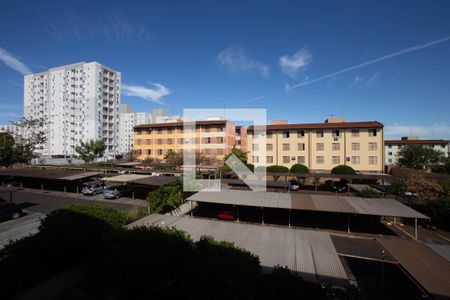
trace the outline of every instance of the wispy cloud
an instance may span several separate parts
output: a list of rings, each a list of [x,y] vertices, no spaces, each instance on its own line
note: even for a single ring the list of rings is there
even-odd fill
[[[10,68],[22,74],[22,75],[26,75],[32,73],[32,70],[24,63],[19,60],[15,55],[0,47],[0,61]]]
[[[301,82],[297,84],[290,86],[290,89],[295,89],[304,86],[319,82],[332,77],[339,75],[371,65],[391,59],[409,53],[417,51],[437,45],[446,42],[450,40],[450,36],[448,36],[443,38],[429,42],[423,44],[410,47],[376,58],[362,63],[345,68],[340,70],[305,82]]]
[[[376,85],[379,77],[381,75],[378,73],[374,73],[373,75],[367,78],[366,77],[358,76],[360,75],[355,76],[350,86],[352,88],[359,85],[362,85],[366,87],[372,87]]]
[[[122,93],[126,96],[132,96],[137,97],[154,102],[160,104],[165,104],[163,97],[171,94],[170,89],[159,83],[155,83],[149,82],[149,83],[154,88],[144,87],[146,86],[132,85],[122,84]]]
[[[229,47],[218,54],[216,59],[220,66],[221,67],[231,72],[236,73],[242,73],[240,72],[249,73],[255,72],[266,78],[269,74],[269,67],[265,64],[259,61],[250,58],[245,54],[243,50],[237,47]]]
[[[385,133],[387,137],[393,138],[397,138],[403,136],[407,136],[411,135],[418,136],[422,138],[444,138],[448,139],[450,136],[450,127],[447,123],[441,124],[435,124],[428,126],[410,125],[410,126],[402,124],[395,123],[392,125],[385,125]]]
[[[301,49],[297,51],[294,55],[286,55],[279,57],[279,64],[283,71],[285,73],[291,77],[296,78],[297,73],[300,69],[305,67],[311,62],[312,58],[311,54],[306,47]]]

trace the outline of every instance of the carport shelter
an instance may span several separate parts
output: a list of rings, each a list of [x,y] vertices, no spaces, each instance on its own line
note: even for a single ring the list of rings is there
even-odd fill
[[[2,186],[4,183],[4,179],[12,177],[15,180],[27,187],[44,189],[49,187],[51,188],[55,186],[59,188],[61,184],[65,193],[68,187],[76,187],[78,193],[79,184],[80,186],[84,180],[102,174],[99,172],[85,172],[80,170],[56,169],[25,168],[21,169],[8,169],[0,170],[0,177],[2,177]]]
[[[319,195],[266,192],[261,192],[234,190],[223,190],[219,192],[205,191],[201,191],[188,198],[187,201],[234,205],[238,208],[244,206],[260,207],[262,210],[262,222],[264,222],[263,208],[279,208],[293,210],[300,210],[324,212],[344,213],[348,215],[348,230],[350,233],[350,215],[354,214],[387,217],[392,217],[411,218],[415,220],[415,237],[417,240],[417,219],[428,219],[430,218],[393,199],[385,198],[369,198],[351,197],[328,195]],[[290,213],[289,215],[289,225],[290,223]],[[239,218],[239,209],[237,218]]]
[[[160,187],[168,184],[173,182],[177,180],[177,177],[171,176],[151,176],[147,175],[129,174],[121,175],[109,177],[102,178],[102,180],[106,182],[129,183],[144,185],[154,187]]]

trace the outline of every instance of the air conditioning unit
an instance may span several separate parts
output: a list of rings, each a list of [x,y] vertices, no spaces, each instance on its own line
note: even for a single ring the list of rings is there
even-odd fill
[[[351,161],[351,157],[347,157],[346,159],[348,162]]]
[[[333,140],[336,141],[338,141],[340,137],[341,136],[333,136]]]

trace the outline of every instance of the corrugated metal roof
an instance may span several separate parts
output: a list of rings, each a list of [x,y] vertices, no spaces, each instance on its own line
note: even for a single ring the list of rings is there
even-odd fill
[[[349,122],[327,123],[315,123],[293,124],[276,124],[266,125],[266,130],[277,130],[300,129],[333,129],[356,128],[381,128],[385,125],[377,121],[364,121],[362,122]],[[249,132],[254,130],[254,126],[250,126],[246,129]]]
[[[74,180],[86,178],[95,176],[103,173],[97,172],[84,172],[86,173],[82,173],[68,176],[58,178],[58,179],[63,180]]]
[[[397,238],[379,238],[377,239],[380,243],[406,270],[412,277],[436,299],[450,299],[450,264],[445,258],[436,253],[425,245],[421,243],[413,241]]]
[[[276,266],[285,266],[299,274],[305,281],[317,283],[330,283],[336,286],[345,286],[349,283],[347,276],[328,233],[308,230],[228,222],[205,219],[191,218],[186,216],[178,217],[173,217],[157,215],[150,215],[128,226],[132,227],[142,225],[173,226],[190,234],[193,239],[197,240],[204,235],[210,235],[219,241],[224,240],[229,241],[253,253],[259,257],[263,270],[271,269]]]
[[[428,219],[428,217],[418,212],[394,199],[386,198],[371,198],[347,197],[331,195],[279,193],[273,192],[259,192],[236,190],[223,190],[219,192],[208,191],[210,192],[202,191],[197,193],[187,199],[189,201],[248,206],[272,208],[280,208],[302,210],[312,210],[317,211],[382,216],[392,216],[409,218]]]

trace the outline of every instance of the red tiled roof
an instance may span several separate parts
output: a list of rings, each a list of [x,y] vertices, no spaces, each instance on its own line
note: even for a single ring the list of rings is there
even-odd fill
[[[385,126],[377,121],[368,121],[366,122],[351,122],[329,123],[316,123],[294,124],[280,124],[266,125],[266,130],[302,129],[334,129],[357,128],[381,128]],[[253,131],[254,126],[248,127],[248,131]]]
[[[385,140],[385,144],[388,145],[407,144],[449,144],[450,142],[449,140],[446,140],[438,139],[436,140]]]
[[[185,124],[192,124],[192,122],[185,122],[182,121],[178,122],[162,123],[148,124],[144,124],[135,126],[134,129],[141,129],[154,128],[175,127],[181,127]],[[227,123],[229,121],[225,120],[212,120],[208,121],[196,121],[196,126],[201,125],[223,125]]]

